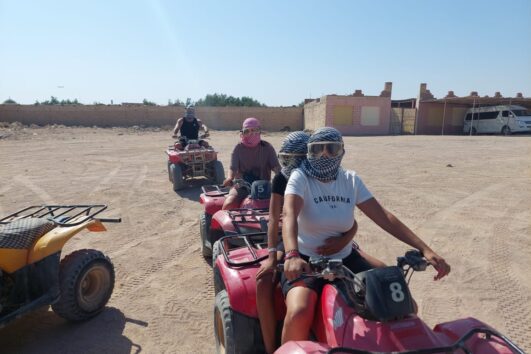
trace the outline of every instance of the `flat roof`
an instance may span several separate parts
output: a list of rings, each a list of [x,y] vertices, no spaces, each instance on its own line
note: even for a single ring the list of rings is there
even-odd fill
[[[478,105],[516,105],[531,106],[531,98],[509,97],[489,97],[469,96],[466,97],[449,97],[438,99],[424,99],[420,101],[422,103],[427,102],[444,104],[445,102],[448,103],[468,105]]]

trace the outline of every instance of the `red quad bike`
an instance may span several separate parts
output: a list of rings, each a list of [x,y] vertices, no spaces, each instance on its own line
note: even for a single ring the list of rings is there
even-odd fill
[[[202,253],[205,258],[212,258],[212,245],[223,236],[228,235],[254,233],[261,231],[267,231],[268,214],[269,202],[271,194],[271,182],[264,180],[258,180],[250,184],[242,179],[234,179],[233,184],[245,188],[249,191],[249,195],[242,201],[238,209],[225,210],[221,210],[227,194],[228,194],[230,187],[222,187],[215,185],[205,186],[201,187],[203,192],[200,196],[200,203],[204,205],[204,210],[200,215],[200,232],[202,248]],[[260,241],[264,240],[263,234],[259,234],[259,239],[254,241]],[[233,239],[237,243],[238,245],[239,239]],[[244,245],[240,241],[239,245]]]
[[[180,190],[185,186],[186,182],[197,177],[205,177],[217,184],[221,184],[225,178],[224,169],[222,163],[217,158],[217,152],[211,147],[205,147],[200,145],[200,140],[189,140],[184,137],[182,137],[166,150],[168,157],[167,163],[169,180],[172,182],[174,191]],[[200,139],[205,138],[204,134]]]
[[[469,354],[474,353],[486,354],[495,353],[525,353],[506,337],[487,325],[473,318],[465,318],[439,324],[432,329],[414,314],[414,307],[406,278],[410,272],[426,270],[428,263],[417,250],[412,250],[397,259],[397,266],[379,268],[355,274],[343,265],[341,260],[322,257],[309,260],[312,272],[301,277],[316,277],[328,280],[318,300],[314,321],[311,328],[311,341],[290,341],[281,346],[275,353],[282,354],[307,353],[389,353],[400,354],[459,353]],[[217,353],[255,353],[264,351],[256,305],[256,288],[255,277],[261,261],[267,258],[266,244],[256,244],[246,234],[222,237],[215,245],[214,281],[215,289],[214,323]],[[285,315],[285,303],[278,285],[275,294],[275,310],[277,319],[280,323]],[[247,246],[235,248],[231,247],[231,238],[241,238]]]

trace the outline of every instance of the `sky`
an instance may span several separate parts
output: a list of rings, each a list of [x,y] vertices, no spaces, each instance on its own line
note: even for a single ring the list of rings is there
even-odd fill
[[[269,106],[295,106],[305,99],[331,94],[346,95],[360,89],[367,95],[379,95],[387,81],[393,82],[392,99],[412,98],[418,95],[420,83],[427,83],[430,91],[439,99],[451,89],[459,96],[466,96],[472,91],[491,96],[498,90],[504,97],[514,97],[519,92],[531,98],[531,0],[482,1],[372,0],[319,1],[309,0],[222,0],[194,1],[138,0],[44,1],[0,0],[0,103],[10,98],[21,104],[31,104],[48,100],[52,95],[60,99],[76,99],[83,104],[104,103],[141,102],[145,99],[164,106],[171,100],[190,98],[194,101],[214,93],[251,97]]]

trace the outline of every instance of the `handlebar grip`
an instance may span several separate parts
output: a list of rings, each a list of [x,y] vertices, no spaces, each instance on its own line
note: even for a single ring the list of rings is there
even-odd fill
[[[101,222],[114,223],[121,223],[121,218],[96,218],[97,220]]]

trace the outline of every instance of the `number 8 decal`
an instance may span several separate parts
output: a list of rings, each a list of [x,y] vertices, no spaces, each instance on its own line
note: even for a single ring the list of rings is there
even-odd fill
[[[391,297],[393,301],[397,302],[401,302],[404,300],[405,296],[403,291],[402,290],[401,284],[397,282],[394,282],[389,284],[389,288],[391,292]]]

